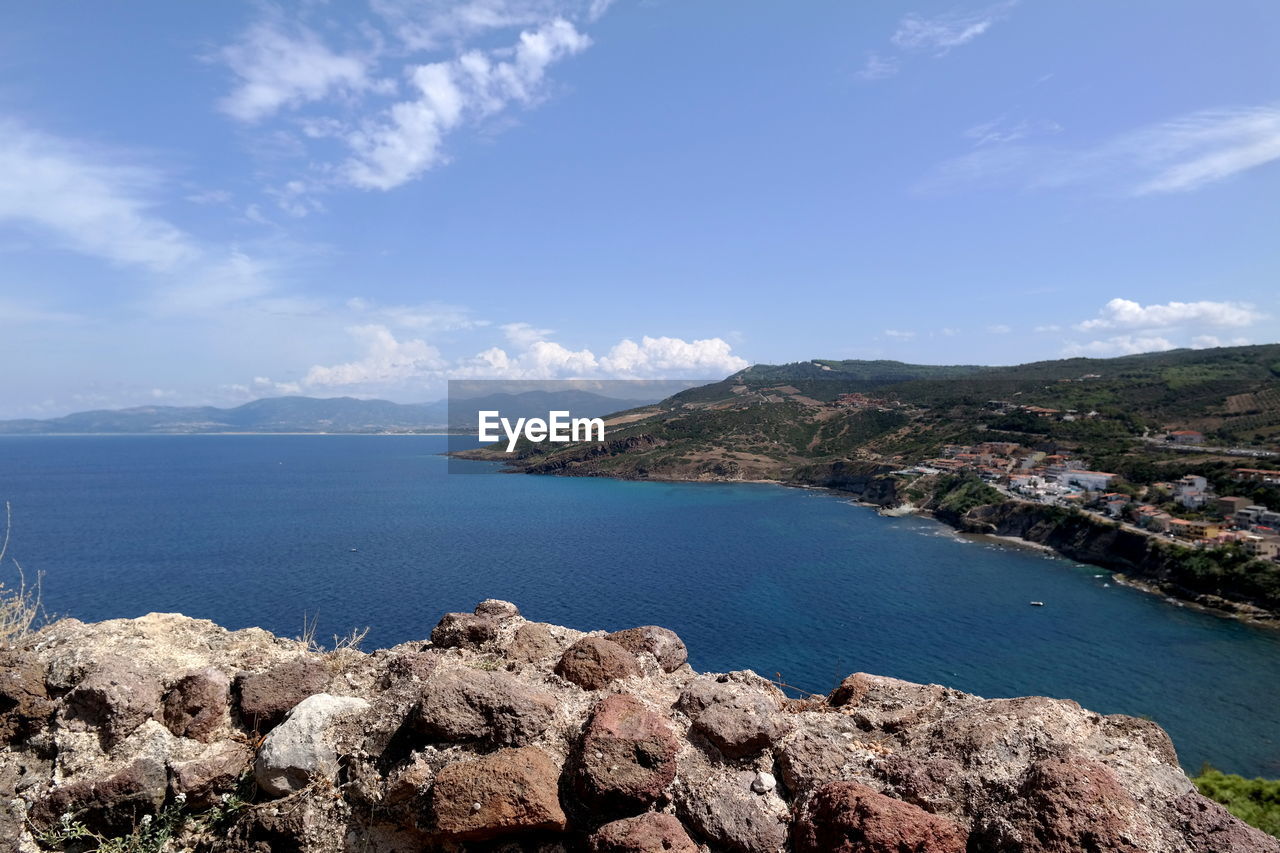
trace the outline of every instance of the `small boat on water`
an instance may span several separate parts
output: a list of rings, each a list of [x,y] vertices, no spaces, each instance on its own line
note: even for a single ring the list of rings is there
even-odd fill
[[[1031,601],[1029,605],[1033,606],[1041,607],[1045,606],[1043,601]]]

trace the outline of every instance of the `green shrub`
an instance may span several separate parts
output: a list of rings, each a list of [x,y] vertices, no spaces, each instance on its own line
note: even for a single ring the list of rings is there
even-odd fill
[[[1226,774],[1206,765],[1201,774],[1192,780],[1203,795],[1222,804],[1236,817],[1274,836],[1280,837],[1280,780],[1246,779],[1236,774]]]

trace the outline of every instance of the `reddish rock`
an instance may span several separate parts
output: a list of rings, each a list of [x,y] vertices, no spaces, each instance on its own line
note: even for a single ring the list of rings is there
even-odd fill
[[[163,697],[163,718],[166,726],[175,736],[192,738],[204,742],[225,723],[228,715],[228,696],[230,684],[226,675],[214,668],[206,668],[187,674],[177,681]]]
[[[915,806],[882,795],[859,783],[846,781],[828,783],[817,790],[801,809],[794,826],[793,843],[796,853],[965,853],[968,833],[955,822],[930,814]]]
[[[9,744],[22,742],[46,726],[54,713],[55,705],[49,696],[42,666],[35,660],[11,652],[0,654],[0,744]]]
[[[687,648],[678,635],[668,629],[656,626],[643,626],[617,632],[607,635],[607,639],[622,646],[634,654],[648,653],[653,656],[663,671],[671,673],[687,662]]]
[[[1130,819],[1138,808],[1135,801],[1106,766],[1077,753],[1064,753],[1034,762],[1028,769],[1019,788],[1019,797],[1004,814],[1011,828],[994,833],[988,830],[985,836],[1002,849],[1007,847],[1027,853],[1073,853],[1080,850],[1095,850],[1110,853],[1138,853],[1143,848],[1133,843],[1129,830]]]
[[[247,745],[234,741],[223,741],[199,758],[184,762],[176,763],[171,767],[170,790],[173,795],[183,794],[187,795],[189,807],[198,809],[212,806],[222,794],[234,792],[242,776],[249,770],[253,755],[252,751]]]
[[[756,690],[747,685],[704,678],[693,681],[680,697],[679,705],[692,719],[694,728],[724,755],[731,758],[742,758],[759,752],[786,735],[788,727],[780,717],[781,702],[777,696]]]
[[[449,763],[436,774],[431,797],[432,827],[445,839],[453,841],[481,840],[534,831],[562,831],[566,825],[566,818],[558,800],[558,782],[560,769],[547,754],[534,747],[503,749],[475,760]]]
[[[1280,840],[1242,822],[1231,815],[1225,807],[1208,799],[1193,790],[1174,801],[1174,808],[1180,824],[1178,828],[1194,853],[1280,853]]]
[[[635,813],[646,808],[658,800],[676,776],[678,743],[665,719],[647,708],[636,698],[626,695],[614,695],[606,698],[594,708],[572,761],[572,778],[575,791],[594,810],[607,815]]]
[[[670,851],[674,853],[697,853],[701,849],[690,837],[678,819],[671,815],[660,813],[649,813],[639,816],[620,820],[604,825],[589,838],[590,853],[654,853],[658,851]]]
[[[542,734],[550,723],[556,708],[554,697],[545,691],[532,689],[509,673],[481,671],[464,668],[436,673],[424,683],[420,700],[411,717],[412,724],[416,730],[435,740],[458,742],[479,741],[500,746],[523,746]]]
[[[323,661],[313,658],[299,658],[278,665],[263,672],[240,675],[235,681],[241,723],[251,729],[264,732],[278,725],[290,710],[307,697],[324,692],[330,679],[330,674]]]
[[[611,641],[597,637],[586,637],[575,643],[566,650],[555,668],[555,673],[587,690],[600,689],[615,680],[636,677],[641,674],[636,658],[623,647]]]
[[[133,662],[119,659],[107,659],[85,677],[64,699],[63,717],[70,727],[85,730],[97,730],[108,748],[121,741],[145,722],[159,716],[161,700],[161,686],[158,680]]]

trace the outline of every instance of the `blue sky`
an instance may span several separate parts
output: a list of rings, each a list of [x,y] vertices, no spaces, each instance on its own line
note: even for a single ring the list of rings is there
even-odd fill
[[[995,363],[1280,339],[1280,6],[1270,0],[776,3],[675,0],[370,0],[366,2],[9,4],[0,15],[0,340],[6,365],[0,417],[48,416],[89,408],[149,404],[233,403],[283,393],[437,399],[447,377],[718,376],[745,364],[828,357]]]

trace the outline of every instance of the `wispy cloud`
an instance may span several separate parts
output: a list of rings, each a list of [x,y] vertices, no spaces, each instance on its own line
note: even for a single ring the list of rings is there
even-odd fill
[[[899,60],[892,57],[886,58],[875,52],[871,52],[868,56],[863,68],[855,74],[859,80],[870,81],[881,80],[893,76],[898,73],[900,65]]]
[[[964,12],[954,12],[931,16],[925,16],[913,13],[902,18],[890,41],[897,47],[909,51],[929,51],[941,56],[954,48],[967,44],[989,31],[992,26],[1007,16],[1018,1],[1011,0],[980,9]]]
[[[909,340],[915,338],[917,333],[915,331],[892,329],[884,329],[883,335],[890,338],[900,340]]]
[[[1161,336],[1122,335],[1084,343],[1070,343],[1063,348],[1062,354],[1069,357],[1086,356],[1099,357],[1122,355],[1130,355],[1174,349],[1176,345],[1166,338]]]
[[[1280,104],[1267,104],[1246,108],[1204,110],[1121,134],[1096,144],[1073,147],[1027,143],[1024,128],[980,125],[965,134],[983,144],[976,150],[943,163],[917,187],[926,193],[974,187],[1011,186],[1032,190],[1084,186],[1135,196],[1193,191],[1280,159]]]
[[[37,131],[18,122],[0,119],[0,220],[36,230],[59,247],[125,265],[142,267],[154,271],[170,271],[199,254],[192,238],[157,214],[153,191],[164,177],[154,170],[127,164],[122,156],[113,152],[97,151]]]
[[[237,78],[237,86],[218,103],[221,110],[238,121],[257,122],[272,115],[281,109],[323,99],[337,92],[354,93],[370,88],[370,57],[337,53],[324,44],[316,33],[298,23],[287,23],[280,14],[275,15],[250,27],[236,42],[225,47],[219,52],[219,58]]]

